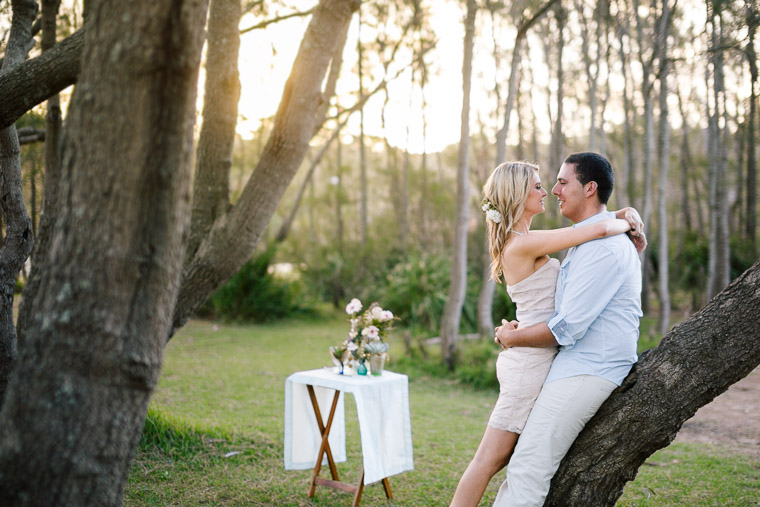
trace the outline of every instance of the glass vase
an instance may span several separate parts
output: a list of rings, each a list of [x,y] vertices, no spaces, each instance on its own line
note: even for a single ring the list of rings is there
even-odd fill
[[[367,375],[367,367],[364,359],[360,359],[357,366],[356,370],[358,375]]]
[[[370,357],[370,368],[372,375],[377,376],[381,376],[384,369],[384,365],[386,356],[385,354],[371,354]]]

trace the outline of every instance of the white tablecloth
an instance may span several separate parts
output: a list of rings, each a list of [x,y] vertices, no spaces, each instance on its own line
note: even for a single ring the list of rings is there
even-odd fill
[[[352,393],[355,398],[359,425],[366,485],[405,471],[413,470],[413,456],[407,376],[385,370],[382,376],[342,376],[328,368],[293,373],[285,380],[285,415],[284,460],[285,470],[302,470],[314,467],[321,442],[321,437],[306,386],[313,385],[323,419],[326,424],[335,390],[342,391],[328,438],[335,462],[346,461],[345,432],[345,419],[343,393]]]

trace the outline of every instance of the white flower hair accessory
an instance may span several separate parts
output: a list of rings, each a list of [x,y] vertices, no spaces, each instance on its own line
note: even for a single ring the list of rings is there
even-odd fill
[[[487,219],[489,219],[495,223],[501,223],[502,219],[502,215],[493,203],[488,199],[484,198],[481,204],[481,209],[485,214]]]

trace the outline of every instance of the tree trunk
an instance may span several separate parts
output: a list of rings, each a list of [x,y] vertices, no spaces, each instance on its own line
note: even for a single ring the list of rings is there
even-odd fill
[[[758,71],[757,58],[754,46],[755,35],[760,19],[760,13],[757,9],[756,3],[747,1],[747,22],[749,30],[749,37],[745,52],[750,72],[750,102],[746,133],[746,160],[747,166],[746,187],[746,235],[754,250],[756,246],[756,239],[757,187],[756,181],[757,161],[756,142],[757,136],[756,127],[758,95]]]
[[[31,221],[27,213],[23,198],[20,151],[20,146],[15,126],[11,125],[0,130],[0,205],[5,223],[5,236],[0,247],[0,404],[6,394],[17,355],[17,336],[13,314],[13,305],[16,279],[33,246],[33,239]],[[6,75],[10,69],[22,63],[25,59],[32,39],[31,29],[37,10],[37,3],[33,0],[14,0],[12,4],[13,12],[11,29],[0,74]]]
[[[124,2],[107,0],[93,4],[90,20],[98,27],[87,32],[79,82],[72,98],[62,142],[60,199],[49,254],[39,291],[33,303],[27,334],[0,413],[3,434],[0,449],[0,505],[119,505],[132,456],[141,434],[150,396],[156,385],[179,280],[188,214],[195,100],[206,10],[204,2]]]
[[[506,139],[509,127],[511,115],[518,92],[520,77],[520,66],[522,55],[522,51],[528,31],[558,0],[549,0],[539,7],[531,17],[520,24],[515,40],[513,51],[507,97],[504,112],[503,126],[497,133],[496,143],[497,151],[495,167],[504,162],[506,158]],[[495,283],[490,276],[490,254],[486,243],[484,258],[484,266],[477,306],[477,323],[479,335],[483,338],[492,337],[494,328],[493,319],[493,304]],[[497,110],[500,103],[497,84]],[[495,53],[494,58],[499,58]]]
[[[678,97],[682,128],[680,152],[680,177],[681,187],[680,218],[678,230],[678,251],[682,252],[684,247],[685,233],[692,231],[691,216],[689,206],[689,169],[693,167],[691,159],[689,143],[689,127],[682,98],[680,93],[676,91]]]
[[[713,84],[712,88],[714,104],[712,118],[711,151],[709,155],[712,168],[710,186],[711,198],[710,209],[710,248],[709,255],[707,297],[711,298],[723,289],[730,280],[728,218],[726,183],[725,179],[727,170],[726,149],[720,124],[720,119],[725,110],[725,93],[723,71],[723,47],[722,20],[719,1],[712,1],[713,10],[710,17],[712,29],[711,54],[713,69]]]
[[[558,42],[557,47],[557,59],[556,63],[557,75],[556,117],[554,123],[552,131],[551,144],[552,150],[550,159],[551,171],[558,171],[562,160],[562,156],[564,149],[563,129],[562,125],[564,106],[564,75],[563,56],[565,39],[564,38],[564,29],[567,17],[567,12],[560,2],[556,7],[557,29]]]
[[[282,100],[275,116],[273,128],[256,168],[247,183],[239,199],[229,211],[217,219],[207,236],[200,245],[193,259],[184,267],[181,285],[174,313],[172,332],[181,327],[210,294],[231,277],[251,256],[263,234],[284,192],[303,160],[316,125],[316,114],[322,93],[321,87],[329,64],[339,41],[343,40],[353,14],[359,6],[357,0],[321,0],[305,33],[289,79],[285,86]]]
[[[467,275],[467,225],[469,218],[469,199],[470,133],[469,124],[473,47],[477,1],[468,0],[465,24],[464,53],[462,70],[463,82],[463,91],[460,138],[458,154],[457,179],[457,210],[451,269],[451,280],[448,294],[442,317],[440,335],[443,361],[451,371],[456,367],[456,351],[462,308],[466,291]]]
[[[699,312],[674,328],[655,349],[645,352],[620,387],[615,390],[579,435],[555,474],[545,506],[612,506],[622,494],[625,483],[634,479],[639,468],[654,452],[670,444],[685,421],[733,384],[749,374],[760,364],[760,329],[757,325],[757,316],[760,311],[760,262],[757,262]]]
[[[628,61],[629,59],[624,42],[627,35],[628,26],[627,21],[622,20],[618,20],[617,31],[619,42],[619,55],[621,62],[621,69],[623,81],[623,100],[625,121],[623,126],[624,130],[623,137],[624,161],[620,189],[618,193],[621,207],[625,207],[630,206],[633,201],[634,173],[634,166],[632,158],[633,146],[632,123],[633,123],[631,111],[632,106],[630,96],[631,87],[629,84]]]
[[[191,258],[217,218],[226,212],[229,205],[229,174],[231,166],[241,85],[239,80],[238,59],[240,42],[239,27],[241,15],[241,0],[210,0],[208,19],[208,39],[206,57],[206,76],[202,123],[197,147],[190,228],[186,249],[187,259]]]
[[[669,328],[670,320],[669,266],[667,199],[670,148],[670,130],[668,105],[667,101],[669,93],[668,85],[669,69],[670,68],[667,42],[670,22],[668,0],[664,0],[658,32],[660,56],[660,85],[659,102],[660,116],[659,120],[658,149],[659,182],[658,189],[658,211],[659,243],[658,248],[659,262],[659,269],[658,274],[660,301],[659,322],[659,331],[661,335],[666,334]]]
[[[367,245],[368,239],[368,182],[366,156],[365,135],[364,129],[365,125],[364,111],[363,106],[359,113],[360,117],[359,152],[360,162],[360,231],[361,241],[363,245]],[[363,82],[363,47],[361,39],[362,23],[361,8],[359,7],[359,31],[357,39],[358,67],[359,102],[363,102],[364,95]]]

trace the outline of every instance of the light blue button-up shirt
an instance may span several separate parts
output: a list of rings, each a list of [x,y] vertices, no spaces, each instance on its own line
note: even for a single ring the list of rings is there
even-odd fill
[[[639,332],[639,320],[642,315],[641,306],[641,268],[639,258],[632,242],[624,233],[614,236],[590,241],[570,249],[561,266],[555,297],[555,314],[546,322],[560,347],[545,382],[586,374],[601,377],[620,385],[637,359],[636,351]],[[613,212],[602,212],[574,225],[576,227],[591,224],[609,218],[616,218]]]

